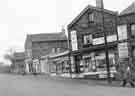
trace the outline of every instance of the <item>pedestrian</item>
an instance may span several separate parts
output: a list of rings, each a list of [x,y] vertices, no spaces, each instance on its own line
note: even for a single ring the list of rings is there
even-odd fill
[[[131,69],[133,69],[130,65],[132,64],[129,63],[129,59],[121,59],[123,60],[119,60],[119,62],[118,62],[116,67],[118,79],[121,81],[121,86],[125,87],[127,83],[131,83],[129,84],[133,87],[135,87],[133,80],[133,70]]]
[[[122,86],[125,87],[127,83],[131,83],[129,84],[133,87],[135,87],[132,76],[132,72],[130,67],[128,66],[124,73],[123,72],[124,76],[123,74],[124,77],[122,81],[122,83],[123,81]]]

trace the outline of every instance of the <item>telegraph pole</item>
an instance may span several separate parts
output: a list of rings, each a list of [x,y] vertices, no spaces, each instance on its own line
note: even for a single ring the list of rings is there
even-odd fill
[[[105,47],[105,53],[106,61],[106,65],[107,73],[108,83],[111,83],[110,70],[109,57],[108,45],[107,40],[107,33],[105,29],[105,24],[104,11],[104,5],[103,0],[101,0],[101,5],[102,19],[102,32],[104,33],[104,37],[105,45],[104,43]]]

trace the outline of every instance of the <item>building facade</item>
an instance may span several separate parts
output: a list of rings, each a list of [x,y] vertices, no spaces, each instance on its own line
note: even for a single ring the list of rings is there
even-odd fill
[[[119,54],[119,58],[128,58],[132,59],[135,58],[135,2],[133,3],[128,7],[121,12],[119,16],[117,29],[118,31],[119,42],[118,46]]]
[[[59,32],[59,33],[39,34],[27,35],[26,41],[25,44],[26,60],[25,59],[26,63],[27,69],[26,67],[27,72],[46,73],[49,73],[49,66],[47,62],[48,56],[53,53],[61,52],[65,52],[63,51],[67,50],[67,38],[64,32]]]
[[[20,74],[25,72],[25,56],[24,52],[16,52],[13,54],[14,60],[14,65],[13,63],[14,67],[12,71],[16,73]]]
[[[72,73],[82,74],[87,75],[91,75],[93,74],[99,77],[100,78],[104,78],[106,75],[107,71],[106,67],[105,54],[105,44],[103,28],[103,13],[104,15],[104,31],[106,31],[107,35],[107,39],[109,52],[109,56],[110,68],[111,72],[115,72],[115,63],[118,56],[117,51],[117,42],[118,38],[117,29],[117,24],[118,14],[119,13],[104,9],[103,12],[98,6],[94,7],[94,6],[89,5],[71,22],[68,26],[68,31],[70,48],[71,56]],[[110,75],[113,76],[113,74]]]

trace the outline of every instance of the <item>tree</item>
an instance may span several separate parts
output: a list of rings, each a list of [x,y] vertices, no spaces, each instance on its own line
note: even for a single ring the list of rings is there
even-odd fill
[[[15,65],[15,59],[14,55],[15,51],[11,48],[10,47],[9,52],[6,52],[8,53],[4,55],[4,58],[9,61],[11,62],[10,68],[13,69],[14,69]]]

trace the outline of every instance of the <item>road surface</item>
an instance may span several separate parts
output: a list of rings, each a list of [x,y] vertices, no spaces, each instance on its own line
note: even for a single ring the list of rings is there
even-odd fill
[[[119,86],[110,86],[102,84],[95,83],[94,81],[82,80],[76,80],[55,78],[44,76],[28,76],[10,75],[0,74],[0,96],[135,96],[135,88],[126,87],[124,88]]]

